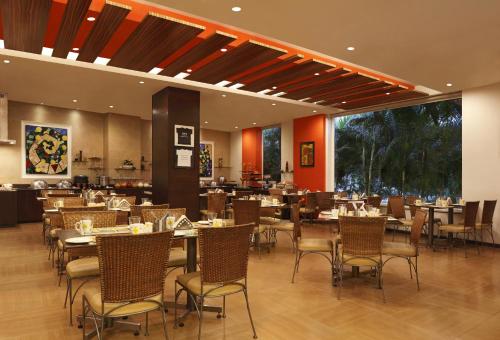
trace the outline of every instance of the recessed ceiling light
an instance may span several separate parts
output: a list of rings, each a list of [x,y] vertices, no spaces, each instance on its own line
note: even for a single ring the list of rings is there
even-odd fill
[[[346,48],[348,51],[354,51],[355,49],[355,47],[350,46]]]
[[[91,16],[89,16],[88,18],[87,16],[87,21],[92,22],[96,20],[96,18]]]
[[[113,108],[115,107],[112,105],[107,106],[112,109]]]
[[[144,84],[145,82],[141,80],[140,82],[139,80],[139,84]]]
[[[318,76],[320,75],[320,73],[316,73],[313,75]]]
[[[9,64],[11,61],[7,59],[5,59],[2,61],[6,64]]]
[[[276,103],[272,103],[273,107],[274,106],[278,105]]]
[[[277,89],[277,86],[273,86],[272,88],[273,90]]]
[[[346,101],[342,101],[342,104],[346,104],[347,102]]]
[[[232,11],[235,12],[241,12],[242,8],[237,6],[233,6],[235,7],[232,7]]]
[[[225,94],[220,95],[224,98],[228,95]]]
[[[227,52],[227,49],[225,48],[221,48],[220,51],[223,52]]]
[[[238,129],[238,126],[233,127],[236,129]]]
[[[453,84],[451,83],[447,83],[446,86],[449,87],[453,86]]]
[[[71,49],[76,52],[80,50],[79,49],[78,47],[75,47]]]
[[[75,103],[79,100],[76,99],[71,100]]]
[[[387,92],[384,94],[389,95],[390,95],[390,92]]]
[[[208,121],[204,121],[205,124],[208,124]]]
[[[313,113],[316,113],[317,111],[318,110],[313,110]]]
[[[253,121],[252,125],[256,125],[258,123],[254,122]]]
[[[186,72],[191,73],[192,71],[192,69],[187,69]]]
[[[44,105],[44,102],[41,102],[40,105]]]

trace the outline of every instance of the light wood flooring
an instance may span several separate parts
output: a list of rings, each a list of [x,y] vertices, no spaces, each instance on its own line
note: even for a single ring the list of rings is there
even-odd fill
[[[336,288],[331,285],[328,263],[321,257],[312,255],[304,258],[294,284],[290,283],[294,258],[289,240],[284,234],[270,254],[264,253],[260,259],[255,253],[251,254],[249,266],[249,291],[250,303],[259,339],[432,339],[500,339],[500,249],[483,248],[480,256],[471,250],[469,258],[464,258],[462,249],[434,252],[423,248],[419,263],[421,284],[421,291],[417,293],[415,281],[409,278],[408,264],[401,260],[391,260],[384,269],[386,303],[382,303],[381,294],[369,278],[346,279],[340,302],[336,297]],[[56,273],[47,260],[47,252],[41,241],[40,224],[25,224],[14,228],[0,228],[0,339],[81,339],[81,330],[68,324],[67,310],[63,309],[65,282],[58,288]],[[217,319],[213,313],[205,314],[203,339],[253,339],[242,294],[227,297],[227,319]],[[106,339],[163,339],[159,313],[151,313],[149,338],[142,335],[135,337],[131,333],[118,330],[105,331]],[[183,328],[173,329],[172,312],[167,315],[170,340],[195,339],[198,323],[195,315],[188,317]],[[321,226],[305,227],[304,237],[332,237],[328,229]],[[167,277],[166,295],[169,300],[173,299],[173,285],[174,273]],[[76,315],[82,310],[79,298],[75,305]]]

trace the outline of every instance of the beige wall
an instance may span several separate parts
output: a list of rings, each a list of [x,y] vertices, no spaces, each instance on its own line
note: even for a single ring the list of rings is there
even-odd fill
[[[463,116],[462,125],[462,193],[465,200],[480,200],[482,205],[482,200],[500,200],[500,181],[499,177],[500,171],[500,83],[492,85],[463,91],[462,100],[462,112]],[[494,220],[495,239],[500,241],[500,205],[497,204]],[[480,219],[481,210],[477,218]]]
[[[234,181],[241,185],[240,177],[241,179],[242,163],[242,131],[236,131],[231,133],[230,134],[230,146],[231,144],[230,153],[230,162],[231,166],[230,173],[230,178]]]
[[[69,125],[72,129],[72,160],[82,149],[84,158],[93,157],[91,156],[104,158],[104,174],[113,178],[132,177],[151,180],[152,140],[152,122],[135,117],[115,114],[105,114],[66,109],[41,105],[9,101],[9,138],[17,141],[17,145],[0,145],[0,158],[3,166],[0,175],[0,183],[31,183],[32,179],[21,179],[21,120],[28,121]],[[201,129],[201,140],[214,142],[215,151],[214,164],[218,166],[218,158],[222,158],[224,168],[215,168],[215,178],[225,176],[228,180],[231,176],[230,149],[230,132]],[[89,161],[85,163],[72,163],[72,176],[81,174],[87,175],[92,183],[96,181],[96,176],[103,173],[87,169],[93,164]],[[137,169],[136,171],[118,171],[114,169],[120,167],[124,159],[129,159],[133,161]],[[140,171],[142,155],[145,160],[145,171]],[[59,179],[48,181],[55,184]]]

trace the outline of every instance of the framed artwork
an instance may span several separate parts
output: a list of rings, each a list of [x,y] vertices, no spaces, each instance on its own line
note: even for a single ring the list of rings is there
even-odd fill
[[[63,179],[71,178],[71,127],[63,125],[22,121],[21,127],[22,149],[21,167],[23,178],[42,178]]]
[[[193,160],[192,162],[193,154],[193,149],[176,148],[175,153],[176,151],[176,156],[175,167],[178,168],[192,168],[193,166]]]
[[[194,147],[194,126],[175,125],[174,128],[174,139],[175,137],[174,144],[175,146],[184,147]]]
[[[214,142],[206,142],[202,141],[200,144],[200,156],[199,154],[200,164],[199,168],[200,174],[200,180],[214,180]]]
[[[300,145],[300,166],[303,167],[314,167],[315,164],[314,161],[315,144],[313,140],[308,142],[302,142]]]

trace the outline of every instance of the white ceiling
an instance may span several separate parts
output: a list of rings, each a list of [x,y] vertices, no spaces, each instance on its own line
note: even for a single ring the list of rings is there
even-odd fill
[[[244,0],[150,0],[150,1],[215,21],[240,28],[315,51],[405,80],[415,85],[419,85],[442,92],[448,92],[500,82],[500,0],[385,0],[381,1],[367,0],[270,0],[266,1]],[[240,6],[243,10],[237,14],[230,10],[234,6]],[[345,49],[349,46],[355,46],[355,51],[349,52]],[[447,82],[454,83],[452,88],[446,87]]]
[[[10,100],[55,106],[103,113],[110,112],[139,116],[145,119],[151,119],[152,94],[168,86],[199,90],[201,94],[201,120],[202,126],[216,130],[235,131],[235,125],[240,129],[250,127],[255,123],[259,126],[271,125],[303,116],[319,113],[333,113],[334,109],[326,110],[320,106],[279,98],[272,99],[268,96],[247,92],[221,88],[214,86],[122,69],[31,54],[22,52],[0,49],[0,92],[8,93]],[[10,60],[9,64],[3,63],[5,59]],[[144,80],[144,85],[138,82]],[[75,104],[72,99],[78,100]]]

